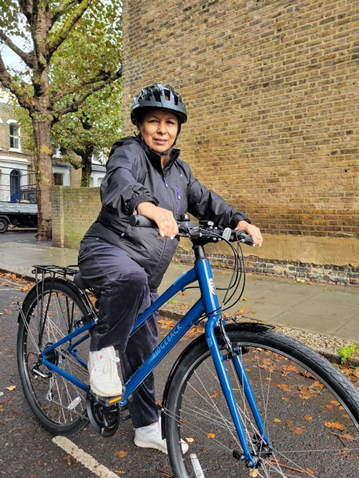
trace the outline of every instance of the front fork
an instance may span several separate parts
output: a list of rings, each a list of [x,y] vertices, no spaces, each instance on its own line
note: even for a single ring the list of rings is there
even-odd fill
[[[260,456],[256,456],[249,448],[242,421],[236,402],[231,383],[225,365],[225,359],[230,358],[233,362],[237,375],[254,418],[256,422],[259,434],[256,438],[258,451],[263,450],[270,454],[271,446],[268,439],[258,406],[240,355],[240,351],[232,345],[221,323],[222,334],[228,354],[222,356],[215,333],[217,326],[218,316],[215,314],[208,319],[205,331],[207,341],[221,385],[226,400],[239,438],[243,454],[233,449],[233,456],[238,459],[244,460],[248,468],[258,468],[260,465]]]
[[[216,291],[211,268],[210,263],[204,252],[203,248],[197,245],[194,249],[196,257],[195,268],[199,282],[204,309],[208,316],[205,331],[206,338],[222,388],[227,403],[243,450],[243,455],[236,450],[233,450],[234,457],[245,461],[247,467],[252,468],[256,468],[260,466],[260,453],[263,449],[266,455],[270,454],[271,448],[259,410],[244,366],[240,356],[240,352],[232,346],[223,326],[220,313],[221,309]],[[228,374],[224,362],[226,357],[222,355],[215,334],[217,328],[220,323],[225,344],[231,359],[233,360],[237,375],[257,425],[258,433],[255,438],[256,442],[256,450],[250,451],[242,422]]]

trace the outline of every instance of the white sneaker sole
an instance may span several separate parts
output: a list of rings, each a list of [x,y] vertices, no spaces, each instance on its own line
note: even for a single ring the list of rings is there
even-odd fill
[[[168,453],[167,448],[165,448],[158,444],[151,442],[143,442],[135,438],[134,441],[135,445],[142,448],[149,448],[156,449],[168,455]],[[182,453],[184,454],[188,451],[189,447],[189,446],[186,442],[182,440]]]
[[[103,393],[105,392],[101,391],[94,386],[90,383],[90,385],[91,391],[98,395],[102,397],[115,397],[123,395],[123,390],[122,388],[120,393],[116,392],[108,393],[109,392]]]
[[[152,442],[144,442],[139,440],[135,438],[134,441],[135,445],[141,448],[147,448],[156,449],[167,455],[168,453],[167,449],[160,445]]]

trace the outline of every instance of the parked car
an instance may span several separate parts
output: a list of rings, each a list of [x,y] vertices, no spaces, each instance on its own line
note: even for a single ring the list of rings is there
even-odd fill
[[[8,229],[9,226],[35,228],[37,227],[37,204],[32,204],[26,199],[24,199],[19,202],[14,203],[8,202],[0,202],[0,233],[5,233]]]

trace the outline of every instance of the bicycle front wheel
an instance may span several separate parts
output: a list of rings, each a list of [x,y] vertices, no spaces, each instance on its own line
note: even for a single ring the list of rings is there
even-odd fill
[[[334,478],[356,475],[359,468],[359,398],[357,390],[333,365],[307,347],[291,339],[271,331],[255,330],[252,325],[239,325],[227,326],[227,332],[231,341],[239,351],[242,364],[246,371],[258,404],[272,450],[263,447],[261,436],[245,397],[233,363],[224,347],[223,340],[218,334],[218,340],[225,366],[228,372],[250,451],[260,461],[257,469],[248,469],[241,457],[242,449],[217,376],[205,339],[201,338],[184,352],[172,377],[165,409],[166,417],[166,433],[171,467],[176,478],[201,477],[311,477]],[[184,456],[180,444],[181,439],[188,443],[189,450]]]
[[[41,352],[64,337],[73,332],[87,314],[86,306],[81,296],[75,291],[73,286],[61,278],[47,279],[32,289],[26,298],[20,316],[17,343],[17,355],[19,374],[25,397],[32,411],[43,427],[52,433],[66,435],[73,434],[81,430],[87,424],[86,409],[86,392],[65,379],[62,375],[53,372],[41,362]],[[89,351],[87,334],[75,338],[73,344],[70,340],[54,350],[48,355],[47,359],[66,372],[76,377],[83,382],[88,382],[88,373],[85,364],[87,360]]]

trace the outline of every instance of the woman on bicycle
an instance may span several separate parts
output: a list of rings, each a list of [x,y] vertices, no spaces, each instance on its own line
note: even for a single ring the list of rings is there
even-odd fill
[[[98,320],[91,338],[89,363],[90,383],[93,392],[101,396],[116,396],[122,394],[122,384],[118,374],[116,348],[119,353],[124,381],[128,379],[157,346],[157,316],[153,316],[130,338],[131,330],[139,314],[144,310],[158,297],[157,290],[174,254],[179,241],[177,221],[182,213],[189,212],[199,219],[211,219],[216,225],[244,230],[252,236],[255,245],[262,245],[262,237],[259,229],[252,224],[244,213],[234,209],[221,197],[201,184],[192,174],[189,165],[179,158],[180,151],[174,148],[182,126],[187,120],[187,112],[180,96],[172,87],[155,84],[141,90],[132,103],[131,119],[137,130],[137,135],[118,140],[112,147],[101,187],[102,208],[97,219],[87,232],[81,244],[79,256],[79,267],[82,275],[100,298]],[[155,398],[154,378],[152,373],[128,403],[135,432],[135,444],[140,447],[155,448],[167,453],[166,442],[162,438],[158,420],[158,411]],[[155,222],[158,229],[132,228],[129,224],[130,215],[137,214],[145,216]]]

